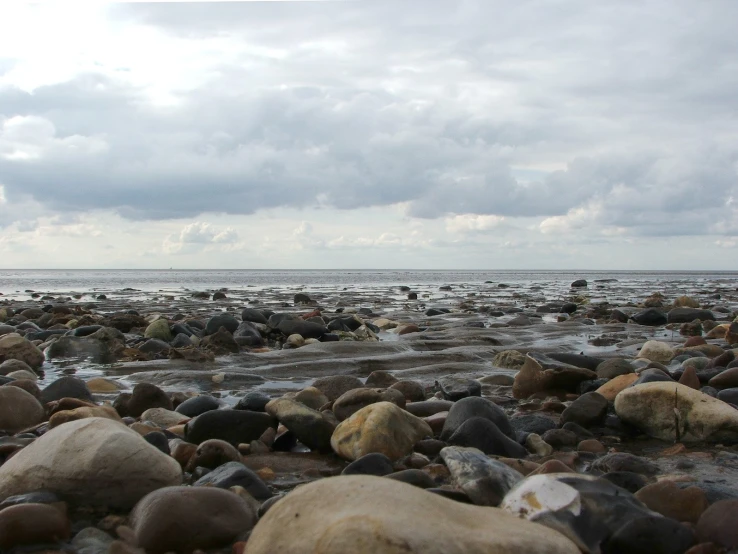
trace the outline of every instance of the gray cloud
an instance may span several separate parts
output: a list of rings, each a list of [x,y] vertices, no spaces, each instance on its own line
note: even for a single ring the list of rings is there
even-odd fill
[[[734,66],[738,45],[731,23],[738,19],[738,4],[724,0],[696,10],[690,1],[624,2],[614,6],[581,1],[554,4],[536,0],[503,6],[480,1],[470,2],[374,3],[323,3],[123,4],[110,7],[116,20],[147,23],[179,39],[222,37],[239,46],[222,57],[196,87],[176,91],[178,104],[161,108],[149,102],[146,91],[127,82],[123,75],[88,74],[29,93],[7,87],[0,91],[0,181],[9,202],[35,201],[50,210],[71,213],[93,209],[111,209],[130,219],[191,218],[206,212],[249,214],[265,208],[321,206],[349,209],[406,202],[410,216],[425,218],[464,213],[530,217],[566,216],[570,211],[598,206],[594,225],[624,227],[640,234],[698,234],[713,232],[734,215],[727,201],[737,195],[738,139],[733,131],[738,100],[738,78]],[[540,179],[521,182],[519,169],[549,172]]]

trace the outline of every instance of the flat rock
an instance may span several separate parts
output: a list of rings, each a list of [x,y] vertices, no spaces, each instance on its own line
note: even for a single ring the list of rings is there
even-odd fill
[[[523,478],[522,474],[501,461],[490,458],[478,449],[458,447],[444,447],[439,454],[451,473],[452,482],[466,494],[476,505],[485,506],[498,506],[509,490]]]
[[[575,393],[578,386],[582,381],[596,379],[597,375],[594,371],[576,367],[554,360],[540,353],[528,353],[523,365],[515,377],[512,391],[515,398],[522,399],[527,398],[533,394],[541,392],[561,390]]]

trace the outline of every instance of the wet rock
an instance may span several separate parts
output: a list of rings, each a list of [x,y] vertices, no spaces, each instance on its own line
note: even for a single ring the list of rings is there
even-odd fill
[[[446,400],[453,401],[457,401],[463,398],[471,396],[481,396],[482,387],[479,381],[472,379],[467,379],[454,376],[446,376],[440,378],[436,383],[437,388],[440,390]]]
[[[173,406],[170,398],[164,391],[155,385],[148,383],[137,383],[134,387],[126,406],[127,415],[134,417],[140,417],[143,412],[151,408],[156,408],[160,407],[168,410],[172,410]]]
[[[0,375],[8,375],[11,373],[19,371],[24,371],[33,372],[33,369],[29,365],[24,362],[20,360],[12,359],[8,359],[1,363],[0,364]]]
[[[693,531],[675,520],[663,517],[653,516],[647,516],[641,518],[630,520],[616,530],[608,540],[603,550],[604,554],[618,554],[624,552],[632,554],[682,554],[690,547],[695,544],[695,537]]]
[[[253,471],[240,462],[236,461],[231,461],[217,467],[196,481],[192,486],[199,487],[214,487],[223,489],[227,489],[234,486],[239,486],[246,490],[251,496],[258,500],[265,500],[271,497],[272,493],[257,473]]]
[[[701,384],[698,376],[694,367],[688,366],[683,372],[679,378],[678,382],[683,385],[696,390],[700,390]]]
[[[656,382],[631,387],[619,393],[615,399],[615,410],[620,419],[638,428],[646,434],[662,440],[690,443],[704,441],[729,441],[738,440],[738,411],[721,401],[698,391],[677,383],[664,383]]]
[[[450,472],[453,483],[464,492],[476,505],[485,506],[498,506],[502,499],[513,486],[523,478],[519,472],[500,461],[490,458],[480,451],[473,448],[454,447],[445,447],[440,454]]]
[[[66,410],[61,410],[53,414],[49,419],[47,428],[52,429],[68,422],[89,418],[104,418],[116,421],[122,421],[116,410],[110,406],[84,406]]]
[[[188,399],[178,405],[175,409],[176,412],[191,418],[200,415],[205,412],[218,409],[221,406],[218,400],[211,396],[207,395],[199,395]]]
[[[732,367],[734,368],[726,369],[710,379],[708,384],[713,387],[719,390],[722,389],[733,388],[738,387],[738,367]]]
[[[115,393],[125,388],[123,385],[111,379],[98,377],[87,380],[85,384],[88,390],[92,393]]]
[[[141,413],[141,421],[151,422],[160,427],[165,428],[172,427],[188,421],[189,417],[180,413],[162,408],[151,408]]]
[[[262,324],[267,325],[267,319],[264,314],[264,313],[259,310],[250,308],[244,308],[241,313],[241,320],[250,322]]]
[[[232,334],[222,327],[213,333],[204,337],[200,342],[200,344],[203,348],[207,348],[211,350],[217,355],[229,353],[238,353],[240,349],[239,345],[234,338]]]
[[[338,399],[343,394],[350,390],[363,387],[365,385],[357,377],[346,375],[337,375],[328,377],[320,378],[315,381],[312,386],[324,393],[331,401]]]
[[[305,405],[306,406],[315,410],[319,410],[331,401],[321,391],[314,387],[308,387],[301,390],[294,395],[293,399]],[[353,389],[357,391],[362,389]],[[289,397],[289,394],[284,396]]]
[[[209,469],[214,469],[229,462],[242,462],[242,457],[238,450],[230,443],[217,439],[210,439],[201,443],[194,452],[187,463],[185,470],[191,473],[198,467],[203,467]]]
[[[534,475],[519,482],[505,497],[500,507],[506,511],[519,517],[538,522],[562,533],[578,545],[582,552],[594,554],[598,553],[616,531],[629,521],[653,515],[650,511],[631,495],[608,481],[600,478],[572,473]]]
[[[150,554],[163,554],[167,552],[191,552],[197,549],[210,549],[229,546],[240,537],[252,530],[258,518],[254,506],[232,492],[216,488],[168,487],[153,492],[142,498],[131,513],[130,520],[138,545]]]
[[[664,371],[657,368],[648,368],[638,374],[638,379],[631,386],[636,386],[641,384],[659,382],[676,382]]]
[[[397,378],[386,371],[380,370],[371,372],[366,380],[365,385],[366,387],[381,388],[389,388],[399,380]]]
[[[0,467],[0,499],[37,490],[46,490],[56,493],[70,503],[121,508],[129,508],[149,491],[162,487],[181,483],[182,475],[179,464],[145,441],[139,434],[112,420],[100,418],[90,418],[67,423],[51,430],[17,453]]]
[[[647,359],[653,362],[668,363],[674,355],[674,350],[668,344],[654,340],[650,340],[643,345],[640,350],[637,357],[640,358]]]
[[[0,386],[0,429],[11,433],[15,433],[23,429],[28,428],[40,423],[44,420],[44,409],[38,401],[33,395],[18,387],[4,386]]]
[[[428,436],[432,436],[432,432],[427,423],[389,402],[379,402],[363,408],[339,424],[334,431],[331,442],[334,451],[343,458],[353,460],[372,452],[379,452],[385,454],[392,460],[396,460],[410,453],[415,443]]]
[[[445,400],[435,399],[425,401],[413,402],[405,405],[406,412],[407,411],[418,417],[428,417],[438,413],[450,411],[449,410],[455,403]]]
[[[603,423],[608,407],[608,402],[605,397],[596,392],[589,392],[579,397],[568,407],[561,414],[561,423],[574,422],[586,427],[597,425]]]
[[[413,468],[411,469],[403,470],[387,475],[386,478],[408,484],[423,489],[429,489],[437,486],[437,484],[432,477],[422,470]]]
[[[729,549],[734,549],[738,548],[738,499],[730,499],[728,500],[721,500],[714,503],[703,512],[697,524],[696,529],[697,538],[702,542],[712,542]]]
[[[154,321],[147,326],[144,332],[144,338],[158,339],[169,343],[173,338],[168,321],[162,318]]]
[[[537,456],[543,457],[551,455],[554,449],[554,448],[543,440],[538,434],[532,433],[527,435],[525,442],[525,446],[528,450],[528,451]]]
[[[418,382],[410,380],[401,380],[391,385],[390,388],[401,392],[404,396],[407,402],[417,402],[425,400],[425,392],[423,386]]]
[[[264,345],[264,340],[258,328],[252,323],[248,321],[242,321],[233,333],[233,337],[236,343],[241,346],[249,346],[256,347]]]
[[[181,342],[182,341],[177,341],[176,345],[174,339],[171,345],[168,343],[159,339],[148,339],[145,343],[138,347],[139,350],[147,354],[157,354],[167,352],[170,350],[170,347],[179,347]],[[186,336],[188,344],[191,340]]]
[[[509,421],[516,433],[534,433],[543,436],[547,431],[555,429],[558,427],[557,423],[550,417],[540,414],[524,414],[512,417]]]
[[[631,471],[612,471],[605,474],[601,477],[624,489],[632,493],[636,493],[639,490],[648,485],[649,482],[645,476]]]
[[[393,473],[394,469],[392,461],[386,455],[376,452],[367,454],[359,458],[352,462],[342,471],[342,475],[365,475],[384,476]]]
[[[19,547],[36,544],[55,544],[64,541],[70,537],[70,522],[63,511],[55,507],[45,504],[38,504],[28,503],[9,507],[0,511],[0,549],[7,551]]]
[[[634,373],[634,369],[630,362],[621,358],[612,358],[604,361],[597,366],[596,371],[598,377],[601,378],[612,379],[620,375],[630,374]]]
[[[528,353],[524,364],[516,375],[512,391],[514,397],[520,399],[527,398],[533,394],[541,392],[561,390],[571,392],[575,392],[581,381],[595,379],[597,375],[593,371],[568,365],[554,360],[540,353]]]
[[[298,334],[306,339],[311,338],[319,339],[329,332],[327,326],[317,323],[301,320],[293,320],[287,319],[279,322],[276,328],[286,336]]]
[[[455,402],[449,411],[440,438],[447,441],[466,421],[476,417],[485,419],[493,423],[501,433],[513,440],[516,440],[516,435],[504,411],[493,402],[484,398],[476,397],[468,397]],[[465,446],[474,446],[472,445],[462,445]]]
[[[499,353],[493,358],[492,364],[497,367],[512,369],[518,369],[522,367],[525,362],[526,355],[516,350],[507,350]]]
[[[264,412],[266,406],[271,399],[269,395],[259,391],[250,391],[243,396],[233,408],[237,410],[248,410],[258,412]]]
[[[349,391],[340,396],[333,404],[333,411],[336,417],[339,421],[343,421],[361,409],[371,404],[384,401],[393,403],[401,408],[405,408],[405,397],[402,392],[395,389],[383,389],[361,388]]]
[[[647,326],[658,326],[667,324],[667,315],[660,310],[653,308],[649,308],[639,312],[631,316],[631,318],[636,324]]]
[[[158,431],[154,431],[143,435],[144,440],[155,447],[166,455],[170,455],[171,451],[169,445],[169,440],[166,435],[162,432]]]
[[[563,446],[575,446],[579,440],[576,434],[571,431],[564,429],[552,429],[547,431],[542,435],[542,439],[547,443],[556,448],[559,448]]]
[[[491,420],[480,417],[473,417],[464,421],[447,440],[449,444],[479,449],[486,454],[503,456],[515,458],[522,458],[528,455],[527,450],[521,445],[504,434]]]
[[[44,361],[44,355],[36,346],[26,339],[15,333],[10,333],[0,337],[0,363],[11,359],[20,360],[33,369],[37,369],[41,367]]]
[[[380,477],[366,476],[340,476],[321,480],[301,487],[270,508],[253,530],[244,554],[321,552],[325,554],[352,552],[359,554],[395,554],[401,552],[409,554],[444,554],[452,552],[491,552],[506,554],[525,552],[529,554],[577,554],[578,550],[571,542],[552,530],[508,516],[498,509],[461,504],[413,486]]]
[[[671,310],[668,313],[667,319],[668,323],[688,323],[697,320],[705,321],[710,320],[714,321],[716,319],[714,314],[709,310],[686,307],[679,307]]]
[[[334,423],[320,412],[312,409],[299,402],[286,398],[279,398],[270,401],[266,406],[266,412],[280,421],[284,426],[295,434],[298,440],[313,450],[331,452],[331,437],[335,428]]]
[[[249,443],[253,440],[257,440],[270,427],[277,429],[277,420],[265,413],[243,410],[224,409],[205,412],[188,422],[185,427],[185,438],[188,442],[199,444],[209,439],[220,439],[235,445],[242,443]]]
[[[205,328],[205,335],[210,335],[214,334],[222,327],[224,327],[228,333],[233,334],[237,329],[239,325],[239,321],[232,315],[227,313],[221,313],[210,318],[207,322]]]
[[[93,401],[92,395],[84,381],[74,377],[69,376],[65,376],[54,381],[42,390],[42,398],[44,403],[50,402],[64,398],[75,398],[86,401]]]
[[[652,510],[666,517],[682,522],[688,521],[696,524],[702,514],[708,507],[708,501],[704,491],[694,485],[683,489],[671,481],[661,481],[643,487],[635,494],[636,498]]]

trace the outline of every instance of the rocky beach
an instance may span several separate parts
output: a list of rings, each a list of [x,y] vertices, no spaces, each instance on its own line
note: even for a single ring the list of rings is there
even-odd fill
[[[734,274],[528,276],[482,275],[468,279],[399,275],[354,286],[351,275],[337,275],[335,284],[264,283],[259,285],[134,287],[91,282],[87,288],[35,280],[22,287],[3,286],[0,301],[0,541],[1,552],[148,553],[467,553],[717,553],[738,551],[738,276]]]

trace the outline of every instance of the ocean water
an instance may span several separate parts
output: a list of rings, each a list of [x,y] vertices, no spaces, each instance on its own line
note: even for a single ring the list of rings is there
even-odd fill
[[[674,284],[681,288],[686,285],[696,286],[713,284],[725,286],[738,285],[738,272],[712,271],[613,271],[557,270],[522,271],[512,270],[228,270],[0,270],[0,291],[6,298],[19,299],[30,298],[31,291],[46,294],[72,294],[105,293],[131,289],[149,293],[154,292],[229,289],[239,290],[284,287],[311,289],[350,287],[369,289],[378,287],[432,285],[480,285],[488,282],[492,284],[527,285],[534,283],[545,285],[557,284],[567,286],[576,279],[586,279],[591,283],[597,280],[616,279],[621,286],[632,287],[654,286]]]

